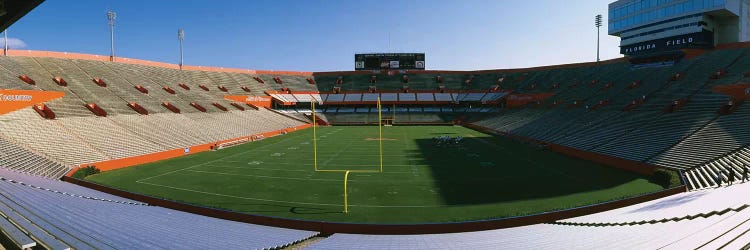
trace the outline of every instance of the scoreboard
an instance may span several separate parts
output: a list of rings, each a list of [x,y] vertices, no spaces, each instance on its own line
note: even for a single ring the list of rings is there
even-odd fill
[[[372,53],[370,54],[355,54],[355,70],[385,70],[390,69],[421,70],[425,69],[425,53]]]

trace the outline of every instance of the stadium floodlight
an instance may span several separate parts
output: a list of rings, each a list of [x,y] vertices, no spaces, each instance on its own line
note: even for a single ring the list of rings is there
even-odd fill
[[[110,27],[111,48],[111,50],[110,61],[114,61],[115,54],[114,47],[114,25],[116,17],[116,13],[110,10],[107,13],[108,23]]]
[[[8,42],[7,29],[3,31],[4,35],[4,56],[7,56],[8,54]]]
[[[597,62],[601,61],[600,60],[600,28],[602,25],[602,15],[600,14],[595,16],[595,25],[597,28]]]
[[[184,34],[184,30],[182,29],[178,29],[178,34],[177,32],[179,42],[180,54],[180,59],[179,66],[181,70],[183,66],[183,46]]]

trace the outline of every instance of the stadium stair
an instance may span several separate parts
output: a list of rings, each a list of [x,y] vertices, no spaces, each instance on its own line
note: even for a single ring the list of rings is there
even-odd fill
[[[750,168],[750,146],[746,145],[732,152],[725,154],[699,166],[686,171],[685,174],[690,190],[696,190],[717,188],[723,186],[746,182],[741,178],[745,168]],[[719,177],[722,178],[722,185],[718,185],[715,180]],[[730,176],[728,175],[734,175],[734,181],[729,184]]]

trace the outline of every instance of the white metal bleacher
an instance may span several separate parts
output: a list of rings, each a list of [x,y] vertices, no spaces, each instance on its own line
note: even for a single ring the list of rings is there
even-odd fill
[[[0,211],[3,215],[0,219],[3,231],[10,235],[14,242],[27,246],[34,244],[51,249],[150,249],[158,248],[173,249],[270,249],[281,248],[316,235],[316,232],[270,227],[236,222],[212,218],[154,206],[145,206],[103,193],[67,183],[23,174],[0,168]],[[83,193],[92,197],[105,197],[95,199],[72,195],[69,193]]]
[[[435,101],[435,96],[432,94],[434,93],[417,93],[416,96],[417,100],[421,102],[431,102]]]
[[[573,218],[550,224],[540,224],[513,228],[460,233],[417,235],[382,235],[336,234],[312,245],[309,249],[693,249],[697,248],[714,249],[723,247],[727,249],[737,249],[745,247],[750,240],[750,208],[750,198],[745,195],[736,195],[750,192],[750,183],[736,185],[718,190],[706,190],[679,194],[635,205],[585,216]],[[633,223],[626,225],[612,225],[617,223]]]
[[[450,93],[434,93],[435,101],[447,102],[451,102],[453,101],[452,97]]]
[[[343,102],[345,94],[329,94],[328,93],[327,98],[324,103],[333,102]]]
[[[380,93],[381,101],[386,101],[384,102],[391,101],[399,101],[398,97],[398,93]]]
[[[416,101],[416,95],[413,93],[398,93],[399,102],[400,101]]]
[[[375,93],[364,93],[362,96],[362,101],[370,102],[374,102],[377,101],[380,96],[379,94]]]
[[[294,98],[299,102],[306,103],[311,102],[315,99],[309,94],[293,94]]]
[[[344,101],[345,102],[358,102],[362,101],[362,94],[360,93],[347,93],[349,94],[345,94]]]

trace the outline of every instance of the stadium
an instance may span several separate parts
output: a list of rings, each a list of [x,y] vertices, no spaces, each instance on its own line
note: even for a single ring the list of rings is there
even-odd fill
[[[182,60],[183,29],[179,29],[180,63],[169,63],[115,55],[115,11],[107,12],[112,52],[108,55],[8,48],[7,30],[0,68],[0,244],[7,249],[589,249],[748,249],[750,245],[750,197],[750,106],[744,104],[750,97],[750,0],[621,0],[610,3],[607,24],[597,15],[594,25],[608,28],[608,35],[620,38],[620,57],[589,62],[509,69],[433,70],[429,52],[399,53],[354,53],[353,70],[319,71],[266,70],[187,65]],[[0,1],[0,25],[3,31],[45,4],[43,0],[12,1]]]

